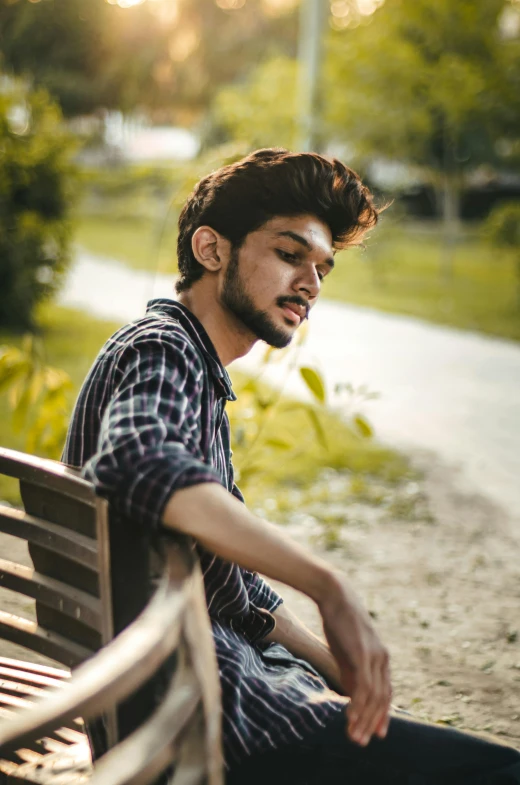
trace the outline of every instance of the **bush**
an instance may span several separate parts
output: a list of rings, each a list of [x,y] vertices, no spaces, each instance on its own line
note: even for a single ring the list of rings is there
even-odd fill
[[[486,221],[484,226],[484,230],[487,237],[492,243],[499,247],[513,249],[520,252],[520,202],[508,202],[499,205],[493,209]]]
[[[516,302],[517,308],[520,312],[520,202],[509,202],[497,206],[492,211],[484,224],[484,235],[491,244],[512,254],[515,259],[517,282]]]
[[[0,326],[18,329],[32,327],[34,309],[38,302],[56,291],[68,263],[71,232],[70,211],[76,180],[71,158],[73,150],[73,138],[63,125],[60,111],[43,89],[31,91],[22,83],[0,75]]]

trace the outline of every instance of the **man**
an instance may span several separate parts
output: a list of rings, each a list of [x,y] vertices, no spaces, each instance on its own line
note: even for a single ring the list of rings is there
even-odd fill
[[[357,244],[378,219],[371,195],[356,174],[339,162],[313,154],[292,154],[283,150],[261,150],[202,179],[186,202],[179,219],[178,256],[180,276],[176,285],[179,301],[157,300],[149,303],[146,316],[120,329],[102,349],[82,388],[71,423],[63,460],[82,469],[118,515],[147,531],[170,529],[193,536],[198,544],[222,687],[224,751],[229,783],[280,782],[289,783],[477,783],[520,782],[520,755],[513,749],[454,731],[418,723],[390,711],[391,685],[388,653],[345,576],[283,535],[278,528],[250,514],[234,481],[225,402],[235,399],[225,366],[248,352],[258,339],[278,348],[288,345],[318,299],[321,282],[333,270],[335,250]],[[322,615],[326,643],[309,632],[258,573],[274,578],[304,592],[316,602]]]

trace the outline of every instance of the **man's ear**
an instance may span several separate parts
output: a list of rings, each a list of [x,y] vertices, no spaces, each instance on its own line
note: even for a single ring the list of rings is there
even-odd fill
[[[223,261],[222,256],[222,246],[224,238],[217,232],[209,226],[200,226],[194,233],[192,237],[192,251],[197,261],[210,272],[216,272],[221,269]]]

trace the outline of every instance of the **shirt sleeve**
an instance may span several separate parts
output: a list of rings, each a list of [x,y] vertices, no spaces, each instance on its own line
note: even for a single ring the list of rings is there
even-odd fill
[[[121,377],[103,415],[96,452],[83,468],[83,475],[93,483],[97,493],[107,498],[117,511],[145,525],[156,527],[160,524],[164,508],[171,495],[177,490],[205,482],[220,482],[219,476],[204,460],[201,444],[201,410],[203,391],[203,368],[201,359],[193,348],[179,336],[159,336],[134,343],[125,353]]]
[[[257,572],[253,572],[240,568],[248,594],[250,602],[257,607],[272,613],[283,603],[283,599]],[[244,502],[244,498],[239,488],[234,484],[232,489],[232,493],[239,501]]]

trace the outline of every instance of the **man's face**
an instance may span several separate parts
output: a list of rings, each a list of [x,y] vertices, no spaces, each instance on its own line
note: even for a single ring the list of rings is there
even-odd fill
[[[230,311],[259,339],[279,349],[288,345],[297,329],[308,316],[318,297],[321,281],[333,267],[332,237],[328,226],[315,217],[305,215],[294,217],[278,217],[269,221],[259,229],[249,234],[240,248],[231,251],[221,292],[221,304]]]

